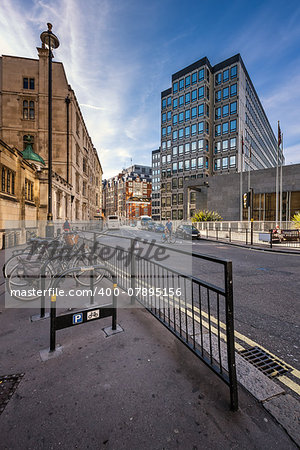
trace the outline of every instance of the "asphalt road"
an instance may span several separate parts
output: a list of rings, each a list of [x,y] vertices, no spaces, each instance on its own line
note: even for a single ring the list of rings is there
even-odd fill
[[[192,243],[178,240],[172,248],[189,249],[195,252],[220,258],[231,260],[233,265],[233,279],[235,330],[239,333],[236,341],[248,348],[257,344],[296,369],[300,369],[299,335],[300,325],[299,315],[300,285],[300,255],[274,253],[237,247],[224,244],[200,240]],[[197,277],[219,284],[220,276],[220,269],[214,269],[208,264],[193,257],[192,271]],[[119,234],[126,236],[160,240],[159,235],[151,232],[125,228],[120,230]],[[299,387],[300,379],[292,376],[291,378]],[[299,394],[300,390],[296,385],[296,390]]]

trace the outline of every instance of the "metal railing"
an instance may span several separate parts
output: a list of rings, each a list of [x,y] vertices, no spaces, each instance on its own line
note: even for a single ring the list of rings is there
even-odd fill
[[[230,401],[231,409],[235,411],[238,407],[238,397],[235,358],[232,266],[232,262],[196,253],[190,253],[177,249],[172,249],[172,258],[179,258],[185,255],[191,256],[193,260],[208,264],[216,264],[219,269],[218,283],[202,279],[167,266],[166,262],[162,264],[154,260],[142,256],[137,248],[146,247],[150,243],[144,240],[120,237],[119,242],[124,238],[128,245],[122,248],[120,244],[115,252],[116,247],[105,242],[97,242],[94,252],[106,248],[110,248],[112,252],[112,257],[104,263],[115,271],[118,285],[130,295],[132,304],[137,301],[143,306],[229,386],[230,390]],[[155,248],[166,248],[162,245],[155,244]]]

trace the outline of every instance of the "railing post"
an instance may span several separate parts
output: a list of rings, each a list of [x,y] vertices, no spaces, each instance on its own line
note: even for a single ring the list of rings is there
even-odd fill
[[[131,241],[131,285],[132,293],[131,300],[131,304],[135,304],[135,298],[136,278],[136,266],[135,247],[135,241],[133,238]]]
[[[115,294],[115,290],[117,287],[117,281],[116,276],[113,276],[112,278],[113,282],[113,286],[112,301],[113,306],[112,321],[112,330],[116,330],[117,316],[117,297]]]
[[[247,228],[245,229],[246,235],[246,245],[248,245],[248,229]]]
[[[218,228],[219,227],[215,226],[216,234],[216,239],[218,242]]]
[[[251,217],[251,245],[253,245],[253,231],[254,225],[253,220]]]
[[[232,261],[227,261],[225,267],[225,278],[226,312],[226,326],[227,348],[228,370],[229,378],[230,396],[231,410],[235,412],[238,408],[238,400],[237,379],[236,372],[235,353],[234,330],[233,292],[232,269]]]
[[[41,268],[41,290],[42,292],[41,299],[40,318],[44,318],[45,316],[45,264],[43,264]]]
[[[231,226],[229,229],[229,242],[231,242]]]
[[[52,295],[51,298],[51,303],[50,308],[51,306],[50,317],[50,352],[51,352],[55,351],[56,347],[56,295]]]
[[[206,238],[208,238],[208,228],[206,226]]]
[[[270,248],[272,248],[272,241],[273,233],[271,229],[270,234]]]

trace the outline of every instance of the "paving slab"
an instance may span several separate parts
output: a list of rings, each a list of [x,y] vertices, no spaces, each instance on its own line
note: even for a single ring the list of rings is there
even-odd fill
[[[57,332],[57,341],[63,348],[62,354],[57,358],[41,361],[40,350],[49,347],[50,320],[46,319],[42,321],[30,322],[29,317],[38,312],[27,309],[3,309],[0,315],[1,375],[25,373],[0,417],[1,449],[104,449],[149,450],[168,449],[255,449],[278,448],[287,450],[297,448],[286,432],[282,429],[263,406],[243,389],[239,390],[240,409],[234,413],[229,410],[229,388],[149,313],[142,308],[129,308],[119,309],[117,321],[124,331],[106,338],[103,329],[112,325],[109,318],[65,329]]]

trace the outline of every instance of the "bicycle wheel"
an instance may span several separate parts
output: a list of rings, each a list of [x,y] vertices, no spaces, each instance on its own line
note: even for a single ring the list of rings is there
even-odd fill
[[[94,265],[104,265],[106,264],[98,259],[91,262],[90,254],[80,256],[74,260],[74,267],[82,268],[82,270],[74,274],[74,277],[78,283],[84,286],[90,286],[90,279],[92,275],[94,278],[94,284],[96,284],[102,280],[105,275],[105,269],[97,269],[93,271],[88,271],[84,268],[90,267]]]
[[[20,258],[25,259],[29,257],[30,255],[30,253],[23,250],[19,250],[18,253],[13,255],[9,258],[8,259],[3,266],[3,274],[4,278],[8,278],[13,268],[19,263],[20,259]]]
[[[176,238],[173,234],[171,235],[170,235],[169,239],[169,243],[172,244],[174,244],[176,242]]]
[[[161,237],[161,242],[164,243],[167,241],[167,237],[165,233],[163,233]]]
[[[10,295],[18,300],[25,301],[29,301],[36,300],[42,296],[37,294],[37,291],[41,290],[42,286],[41,266],[40,262],[31,263],[25,262],[21,260],[11,271],[11,272],[6,280],[6,284]],[[52,282],[53,272],[50,265],[47,265],[45,269],[45,284],[44,289],[48,290]]]

